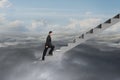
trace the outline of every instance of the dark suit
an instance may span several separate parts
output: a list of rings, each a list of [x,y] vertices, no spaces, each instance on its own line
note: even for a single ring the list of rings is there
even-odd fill
[[[46,40],[45,47],[44,51],[43,52],[42,60],[45,60],[45,58],[48,48],[51,48],[49,52],[49,55],[53,55],[54,45],[52,45],[52,42],[51,37],[52,36],[48,35]],[[46,47],[47,46],[49,47]]]

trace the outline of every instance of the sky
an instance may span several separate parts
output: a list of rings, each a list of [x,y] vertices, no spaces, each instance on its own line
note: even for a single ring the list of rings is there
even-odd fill
[[[31,34],[38,33],[46,33],[51,30],[52,30],[57,33],[78,33],[83,31],[89,28],[94,27],[107,19],[111,17],[112,17],[120,12],[120,1],[118,0],[77,0],[0,0],[0,32],[5,33],[33,33]],[[118,28],[119,24],[115,26],[117,27],[113,27],[107,31],[114,31],[114,32],[118,31]]]

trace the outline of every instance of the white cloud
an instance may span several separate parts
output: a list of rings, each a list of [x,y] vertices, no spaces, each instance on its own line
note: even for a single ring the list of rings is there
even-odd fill
[[[23,26],[24,22],[19,20],[16,20],[12,22],[11,21],[10,26],[16,27]]]
[[[7,26],[8,30],[15,32],[23,32],[27,31],[26,25],[25,25],[23,21],[19,20],[14,20],[16,21],[12,21],[7,25],[8,27]]]
[[[106,30],[104,31],[107,33],[117,32],[115,33],[120,32],[120,22],[112,26]]]
[[[79,20],[74,19],[70,19],[70,21],[68,25],[66,26],[70,29],[72,29],[77,28],[75,27],[79,24]]]
[[[50,73],[48,72],[43,72],[39,77],[38,79],[49,80],[51,79],[49,79],[50,77]]]
[[[43,29],[46,25],[47,27],[47,22],[44,20],[36,20],[32,21],[31,27],[27,28],[31,31],[35,31],[43,27]]]
[[[16,31],[21,32],[29,32],[34,34],[35,33],[46,33],[50,31],[51,30],[55,32],[53,33],[62,33],[60,34],[64,33],[62,34],[66,33],[64,34],[68,33],[69,35],[69,33],[73,34],[74,33],[79,33],[85,31],[90,28],[95,27],[99,24],[100,24],[103,19],[101,18],[91,17],[91,16],[83,18],[72,18],[68,20],[68,23],[63,24],[59,24],[51,23],[47,20],[42,18],[42,19],[37,20],[33,20],[32,22],[27,23],[23,21],[20,20],[10,21],[7,20],[5,14],[0,14],[0,25],[2,22],[2,26],[0,26],[0,30],[3,31],[13,31],[14,33],[14,31],[18,32]],[[117,27],[113,27],[107,30],[108,31],[118,31],[119,28]],[[86,12],[85,15],[94,15],[90,12]],[[120,26],[118,25],[120,24],[116,25],[116,26]]]
[[[7,0],[0,0],[0,8],[8,8],[12,6],[12,3]]]
[[[7,24],[2,24],[4,25],[0,26],[0,31],[3,32],[17,32],[15,33],[19,32],[18,33],[22,32],[26,32],[27,30],[26,26],[24,22],[19,20],[14,20],[16,21],[7,21]]]
[[[85,18],[83,19],[70,19],[68,23],[66,24],[68,25],[53,24],[51,24],[47,21],[45,19],[37,20],[32,21],[31,26],[27,27],[30,33],[31,32],[46,33],[51,30],[52,30],[56,33],[62,33],[60,34],[64,33],[62,34],[66,33],[64,34],[68,33],[72,33],[70,34],[75,33],[79,33],[87,30],[88,29],[95,27],[101,23],[102,21],[102,19],[100,18]],[[112,27],[106,31],[114,31],[112,30],[117,31],[120,30],[118,28],[119,24],[117,24],[116,27]]]
[[[28,32],[35,33],[45,33],[51,30],[52,30],[56,29],[57,25],[50,24],[47,20],[43,19],[39,19],[41,20],[33,20],[30,26],[29,26],[26,28],[30,31]]]
[[[76,31],[80,32],[83,32],[91,28],[95,27],[101,23],[102,21],[103,23],[103,19],[99,18],[87,18],[83,19],[79,20],[81,19],[70,19],[70,23],[66,26],[67,30],[67,31],[72,32],[76,32],[74,31],[78,32]],[[103,30],[103,34],[108,33],[119,33],[120,31],[120,23],[118,23],[114,25],[104,31]]]
[[[81,27],[92,27],[93,25],[93,27],[102,21],[100,20],[102,19],[96,18],[89,18],[87,19],[81,20],[79,23]]]
[[[78,31],[79,32],[84,31],[84,30],[89,28],[94,27],[101,22],[101,19],[97,18],[88,18],[84,19],[70,19],[70,21],[66,27],[69,31],[71,30],[73,32]]]
[[[5,20],[5,18],[1,16],[0,17],[0,22],[6,21]]]
[[[93,13],[89,11],[84,14],[87,16],[91,16],[92,14]]]
[[[52,30],[56,33],[65,34],[63,35],[68,34],[70,34],[79,33],[91,27],[95,27],[97,24],[101,22],[101,19],[97,18],[90,18],[86,19],[88,18],[84,19],[72,19],[74,18],[70,19],[68,23],[66,25],[54,24],[50,24],[47,22],[45,26],[45,23],[42,21],[43,22],[39,21],[41,22],[37,21],[33,21],[32,24],[33,25],[29,28],[30,30],[35,32],[35,31],[39,30],[40,32],[44,31],[45,33],[49,31],[50,30]]]
[[[6,21],[5,14],[0,13],[0,23],[4,23]]]

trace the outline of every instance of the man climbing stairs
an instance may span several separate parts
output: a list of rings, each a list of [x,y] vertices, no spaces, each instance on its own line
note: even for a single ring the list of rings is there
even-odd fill
[[[120,14],[117,14],[117,15],[109,19],[103,23],[102,23],[97,26],[82,34],[78,36],[73,40],[76,40],[72,43],[68,43],[68,46],[64,46],[62,47],[58,50],[54,51],[54,53],[53,57],[56,57],[54,58],[49,59],[51,58],[49,57],[47,57],[50,61],[51,59],[54,60],[54,59],[59,60],[57,59],[61,60],[63,56],[62,57],[63,53],[64,53],[70,50],[80,44],[91,38],[92,38],[96,35],[100,33],[110,27],[119,22],[120,22]]]

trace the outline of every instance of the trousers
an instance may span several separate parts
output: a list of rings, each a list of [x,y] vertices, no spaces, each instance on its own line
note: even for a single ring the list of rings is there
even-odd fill
[[[50,48],[49,55],[53,55],[53,52],[55,47],[56,46],[52,45],[47,47],[45,46],[44,52],[43,50],[42,60],[45,60],[45,58],[48,48]]]

